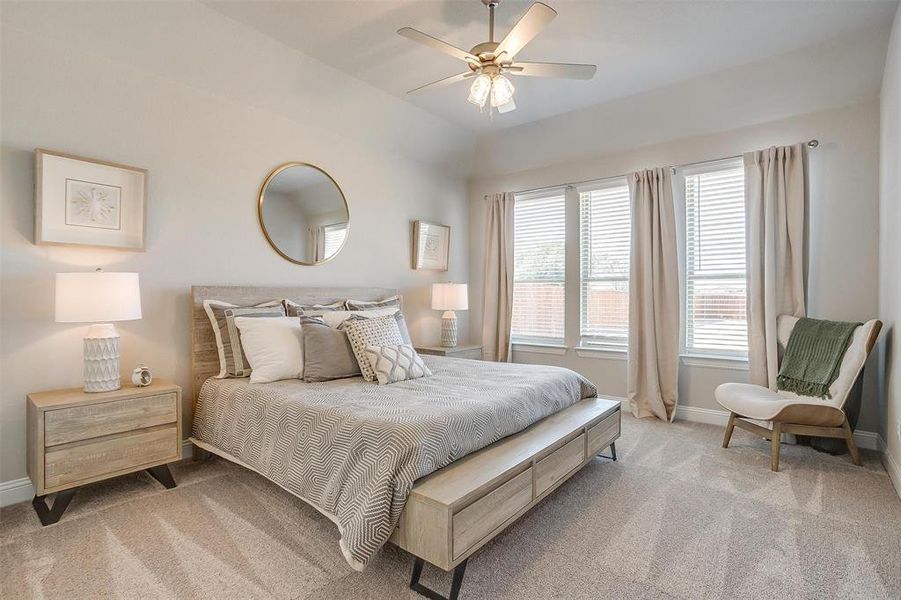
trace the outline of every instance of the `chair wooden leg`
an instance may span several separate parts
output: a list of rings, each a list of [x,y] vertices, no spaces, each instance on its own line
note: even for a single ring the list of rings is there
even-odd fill
[[[730,412],[730,414],[726,428],[722,444],[722,448],[728,448],[735,425],[735,421],[736,415],[734,412]]]
[[[771,438],[771,470],[775,472],[779,472],[780,443],[781,441],[781,423],[774,421]]]
[[[844,431],[846,443],[853,462],[856,466],[861,466],[862,463],[859,451],[853,438],[853,433],[846,418],[842,423],[842,428]]]

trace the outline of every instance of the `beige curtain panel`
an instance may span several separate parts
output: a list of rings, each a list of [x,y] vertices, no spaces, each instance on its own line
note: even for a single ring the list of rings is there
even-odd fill
[[[628,374],[628,400],[634,415],[640,418],[653,416],[665,421],[672,421],[678,401],[678,373],[680,322],[680,296],[677,232],[670,167],[634,172],[628,179],[632,212],[629,299]]]
[[[777,318],[783,314],[801,317],[806,316],[807,224],[807,158],[804,143],[745,153],[744,159],[747,230],[747,292],[749,376],[751,383],[775,389],[779,366],[777,344]]]
[[[513,306],[513,284],[514,256],[513,243],[514,193],[508,192],[492,194],[486,197],[485,254],[483,287],[482,332],[483,358],[492,361],[509,362],[511,358],[510,340]]]

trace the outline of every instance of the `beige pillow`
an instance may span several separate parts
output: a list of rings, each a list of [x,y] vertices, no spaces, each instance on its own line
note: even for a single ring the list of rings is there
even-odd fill
[[[365,381],[376,381],[376,374],[371,365],[366,352],[366,347],[375,346],[400,345],[404,343],[395,318],[392,314],[380,317],[346,321],[344,327]]]
[[[250,383],[267,383],[289,379],[300,379],[303,373],[304,365],[301,337],[301,325],[297,318],[282,316],[277,317],[261,318],[236,317],[235,322],[241,334],[242,349],[247,357],[252,369],[250,376]]]

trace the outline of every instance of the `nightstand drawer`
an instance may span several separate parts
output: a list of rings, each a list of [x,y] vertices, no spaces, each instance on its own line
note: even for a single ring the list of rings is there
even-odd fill
[[[117,474],[143,465],[177,460],[179,456],[179,445],[177,425],[173,424],[127,433],[122,433],[88,441],[79,442],[48,448],[45,455],[44,486],[48,489],[93,479],[99,476]]]
[[[45,437],[44,446],[53,446],[70,442],[95,438],[112,434],[177,422],[177,399],[175,393],[164,393],[159,395],[131,398],[83,406],[50,410],[45,413],[44,433]]]

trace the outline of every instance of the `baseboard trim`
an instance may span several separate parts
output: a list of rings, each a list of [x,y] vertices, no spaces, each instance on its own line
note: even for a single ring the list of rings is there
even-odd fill
[[[23,478],[17,479],[4,482],[0,482],[0,507],[3,507],[31,500],[34,495],[34,489],[30,480],[27,476]],[[189,440],[185,439],[182,443],[182,459],[191,458],[193,455],[193,445]]]
[[[0,507],[3,507],[30,500],[33,496],[33,488],[30,480],[27,476],[23,478],[17,479],[4,482],[0,482]]]
[[[678,406],[676,410],[676,419],[721,426],[725,427],[728,421],[729,413],[726,411],[688,406]],[[859,448],[877,451],[881,451],[880,437],[878,433],[859,430],[854,432],[854,439]]]
[[[887,472],[897,494],[901,499],[901,466],[888,451],[887,444],[880,434],[878,437],[879,448],[883,465]]]

